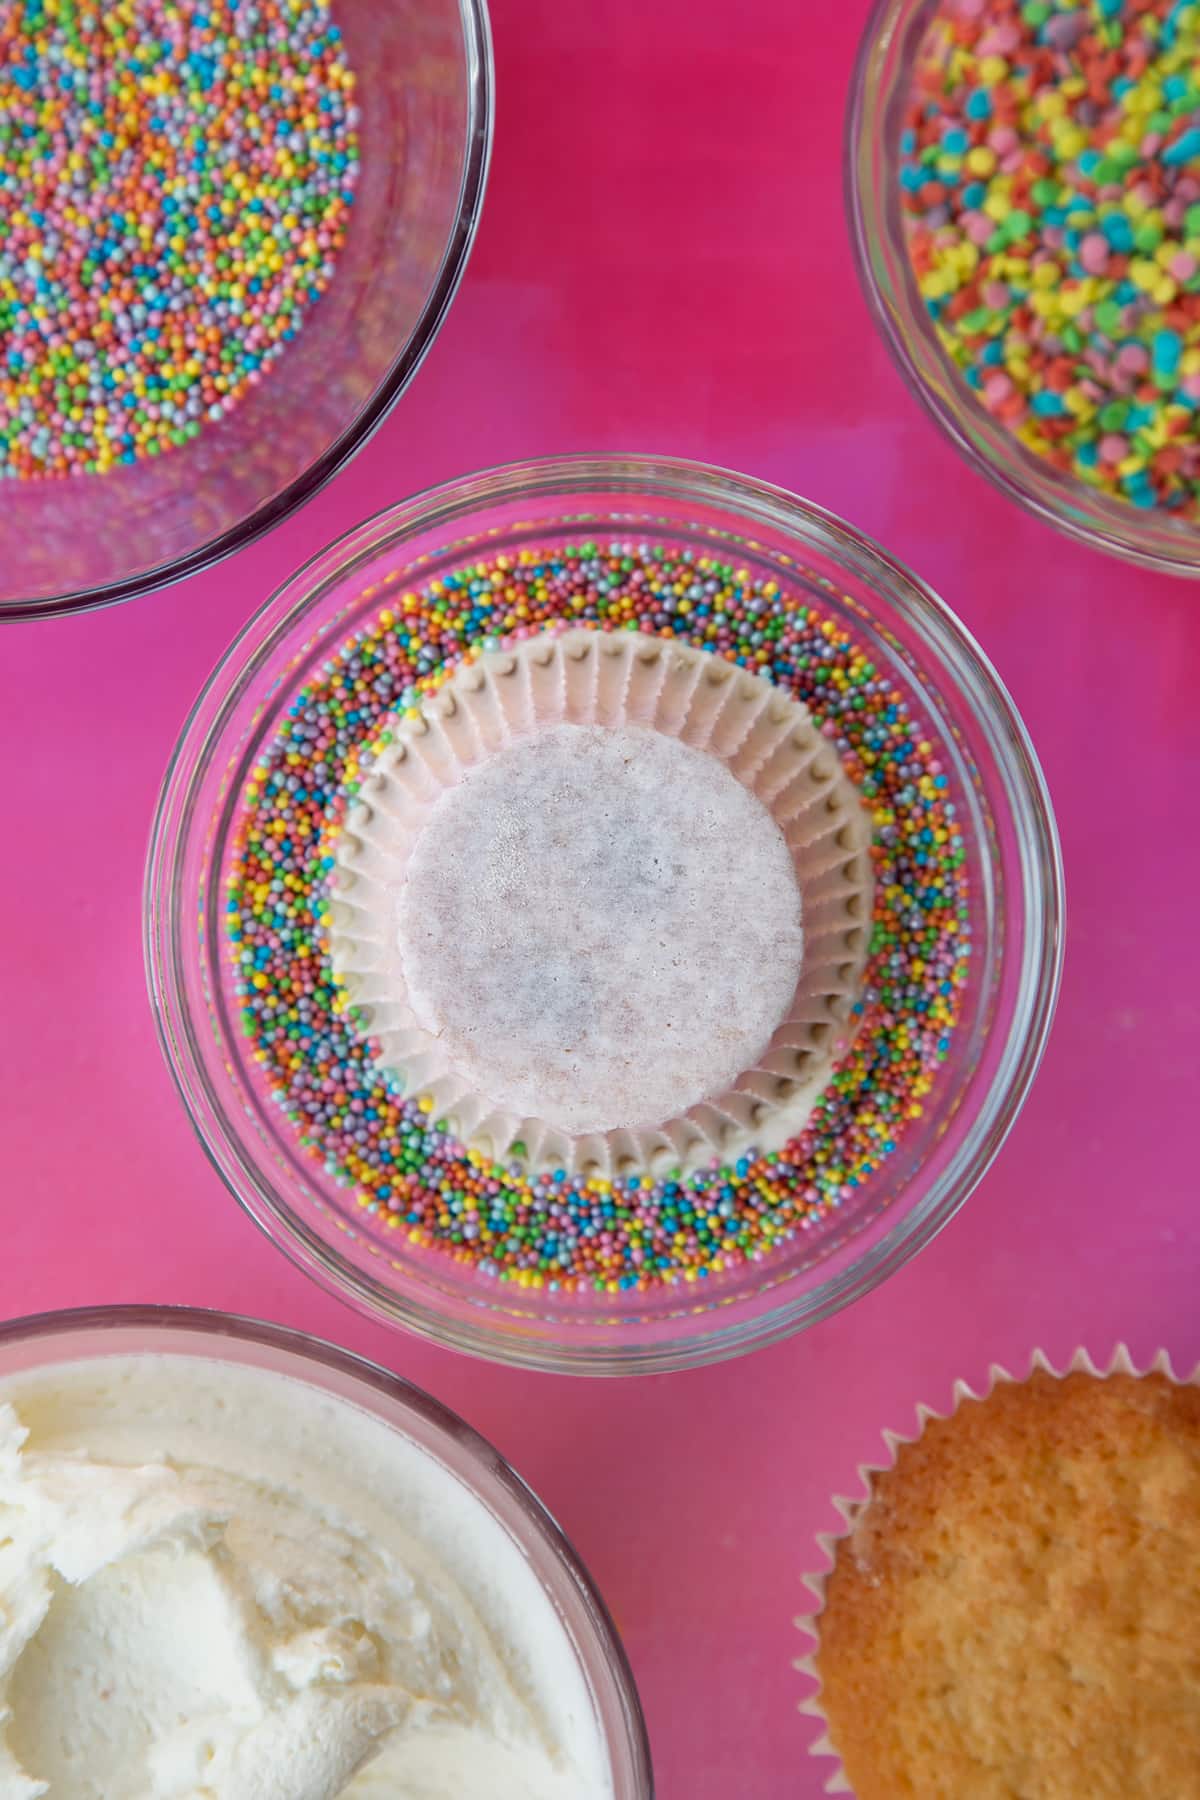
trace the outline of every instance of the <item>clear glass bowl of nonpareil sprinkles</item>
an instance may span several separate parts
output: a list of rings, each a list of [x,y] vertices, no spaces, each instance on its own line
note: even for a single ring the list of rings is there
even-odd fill
[[[148,979],[165,1054],[204,1148],[235,1196],[290,1259],[362,1309],[461,1349],[524,1366],[600,1374],[668,1369],[739,1354],[827,1317],[903,1265],[961,1206],[997,1152],[1035,1075],[1055,1005],[1061,957],[1062,870],[1050,802],[1024,727],[987,660],[944,603],[884,551],[835,518],[773,486],[686,462],[574,458],[517,465],[463,480],[388,509],[321,553],[264,605],[215,670],[188,720],[164,783],[150,848],[145,920]],[[571,1119],[554,1085],[576,1067],[611,1075],[614,1036],[632,1071],[607,1118]],[[803,951],[785,904],[773,938],[753,906],[731,920],[725,892],[753,859],[774,898],[795,873]],[[526,1042],[544,1092],[497,1094],[485,1031]],[[407,981],[416,1013],[435,994],[429,1055],[393,993],[366,1004],[354,964],[363,943],[367,980]],[[713,990],[731,1018],[704,1027],[736,1073],[704,1071],[696,1106],[693,1021],[710,1017]],[[389,915],[389,856],[402,856],[414,805],[420,815],[397,918]],[[780,997],[773,962],[792,957],[795,995]],[[743,1026],[762,1054],[741,1077]],[[681,1085],[677,1105],[656,1094],[665,1073]],[[482,1125],[473,1082],[498,1103]]]
[[[26,617],[110,604],[162,586],[235,552],[310,498],[363,445],[402,393],[437,334],[462,276],[481,210],[492,135],[492,61],[485,0],[301,0],[222,0],[178,6],[159,0],[73,7],[6,7],[0,26],[0,617]]]
[[[1193,73],[1200,47],[1200,17],[1195,8],[1148,0],[876,0],[860,49],[847,118],[847,207],[860,277],[876,320],[906,382],[967,460],[1028,511],[1095,547],[1167,573],[1195,574],[1200,565],[1200,109]]]

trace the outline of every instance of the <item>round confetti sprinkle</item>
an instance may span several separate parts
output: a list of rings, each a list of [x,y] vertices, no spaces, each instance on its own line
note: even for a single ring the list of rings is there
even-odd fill
[[[695,1282],[764,1258],[854,1199],[917,1117],[946,1057],[967,974],[969,926],[964,844],[941,762],[900,692],[842,625],[779,586],[709,555],[648,545],[583,543],[496,556],[406,592],[399,588],[369,628],[346,641],[295,699],[244,789],[226,898],[227,948],[251,1053],[305,1153],[354,1198],[373,1226],[520,1288],[615,1293]],[[782,1150],[689,1174],[591,1179],[497,1164],[453,1138],[425,1097],[403,1097],[381,1077],[374,1047],[334,982],[325,932],[332,842],[360,781],[397,719],[414,711],[464,657],[535,632],[579,623],[685,639],[772,680],[809,707],[872,811],[876,893],[873,932],[857,1035],[803,1133]]]
[[[0,7],[0,476],[28,478],[103,471],[183,444],[234,406],[295,337],[306,309],[329,283],[352,203],[358,158],[354,80],[325,0],[15,0]]]
[[[987,411],[1057,469],[1140,508],[1162,508],[1195,520],[1200,500],[1200,4],[1177,0],[944,0],[918,53],[901,142],[900,188],[908,246],[918,284],[945,348]]]

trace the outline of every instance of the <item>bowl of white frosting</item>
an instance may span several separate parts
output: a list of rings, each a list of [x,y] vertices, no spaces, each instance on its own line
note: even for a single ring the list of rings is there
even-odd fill
[[[0,1326],[0,1794],[11,1800],[63,1795],[75,1800],[360,1800],[647,1800],[653,1791],[647,1736],[630,1670],[609,1615],[576,1554],[534,1495],[485,1441],[438,1402],[391,1374],[305,1335],[216,1313],[153,1307],[117,1307],[45,1315]]]

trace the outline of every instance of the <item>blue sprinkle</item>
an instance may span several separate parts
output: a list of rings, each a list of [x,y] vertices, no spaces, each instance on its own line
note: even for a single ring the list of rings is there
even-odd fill
[[[1101,220],[1100,227],[1110,246],[1120,254],[1128,254],[1135,248],[1132,224],[1126,215],[1120,212],[1113,212]]]
[[[1176,166],[1200,158],[1200,127],[1192,126],[1183,132],[1180,137],[1161,151],[1161,161],[1169,166]]]
[[[1153,366],[1156,371],[1165,375],[1173,375],[1177,368],[1183,351],[1183,341],[1179,334],[1173,330],[1165,329],[1158,332],[1153,339],[1152,352]]]

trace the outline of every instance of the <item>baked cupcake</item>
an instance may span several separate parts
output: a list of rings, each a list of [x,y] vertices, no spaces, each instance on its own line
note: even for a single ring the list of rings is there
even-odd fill
[[[491,1157],[602,1175],[734,1159],[751,1145],[774,1151],[801,1132],[851,1037],[869,945],[872,891],[869,813],[805,706],[766,681],[698,648],[578,628],[534,637],[463,664],[423,706],[401,720],[364,782],[336,843],[330,939],[331,964],[394,1089],[426,1100],[457,1137]]]
[[[1200,1795],[1200,1386],[1175,1381],[1164,1358],[1139,1375],[1122,1352],[1103,1376],[1081,1355],[1061,1377],[1037,1356],[1028,1379],[1018,1382],[998,1372],[985,1398],[961,1388],[948,1418],[925,1414],[915,1440],[894,1441],[890,1466],[865,1472],[866,1498],[842,1505],[847,1531],[826,1544],[832,1566],[811,1583],[820,1608],[804,1625],[819,1641],[803,1667],[819,1677],[820,1693],[805,1708],[825,1719],[829,1733],[814,1749],[841,1763],[830,1789],[852,1790],[860,1800],[1013,1800],[1193,1800]]]

